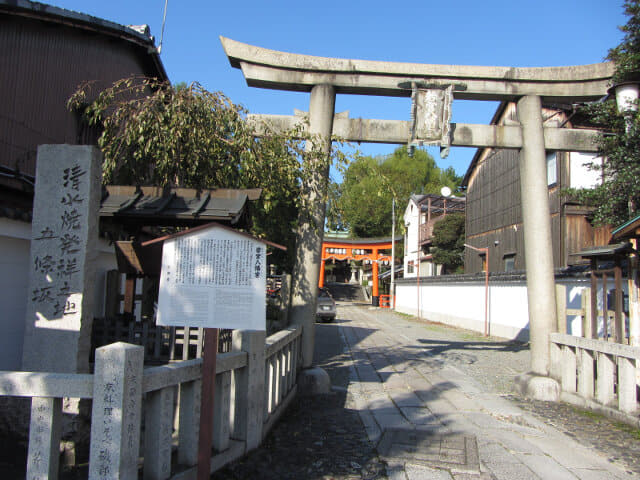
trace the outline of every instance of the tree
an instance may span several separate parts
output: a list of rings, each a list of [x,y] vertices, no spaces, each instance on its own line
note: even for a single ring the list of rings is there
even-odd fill
[[[637,112],[625,114],[618,112],[615,101],[587,105],[582,111],[597,126],[604,130],[598,141],[599,156],[605,160],[601,163],[591,163],[591,168],[601,171],[603,184],[594,189],[574,192],[579,200],[594,207],[594,223],[618,225],[638,215],[637,209],[640,204],[640,124]],[[622,43],[609,51],[606,59],[615,62],[615,69],[612,79],[613,85],[631,80],[640,81],[640,0],[628,0],[624,5],[626,13],[629,17],[627,24],[619,28],[625,33]]]
[[[434,225],[431,252],[434,263],[442,265],[446,273],[461,273],[464,262],[465,220],[465,215],[460,213],[453,213],[446,216]]]
[[[406,205],[411,194],[416,193],[439,193],[442,186],[447,186],[456,191],[461,180],[451,167],[445,170],[438,169],[434,159],[424,150],[416,150],[412,158],[408,155],[406,146],[397,148],[391,155],[379,157],[363,156],[359,157],[349,165],[343,176],[342,184],[332,186],[330,202],[329,226],[333,228],[348,229],[354,238],[388,236],[391,232],[391,218],[392,198],[396,197],[396,209],[398,221],[397,232],[402,231],[402,210]]]
[[[197,83],[173,86],[150,78],[131,77],[120,80],[101,92],[94,92],[92,83],[82,84],[68,102],[69,109],[79,110],[90,125],[101,126],[102,132],[98,144],[104,155],[103,182],[140,185],[179,186],[199,189],[210,188],[262,188],[263,192],[258,206],[250,211],[253,233],[290,247],[294,245],[295,228],[300,200],[300,186],[309,170],[301,160],[305,155],[300,132],[289,132],[282,134],[268,134],[257,139],[246,121],[246,111],[233,103],[220,92],[209,92]],[[291,268],[293,248],[289,248],[289,257],[280,259],[286,268]]]

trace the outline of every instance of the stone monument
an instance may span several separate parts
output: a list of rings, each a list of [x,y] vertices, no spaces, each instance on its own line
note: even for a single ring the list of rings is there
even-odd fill
[[[89,373],[90,338],[95,284],[93,262],[97,249],[102,156],[97,148],[89,146],[41,145],[38,149],[35,198],[33,211],[30,268],[22,368],[26,371],[46,371],[64,373]]]

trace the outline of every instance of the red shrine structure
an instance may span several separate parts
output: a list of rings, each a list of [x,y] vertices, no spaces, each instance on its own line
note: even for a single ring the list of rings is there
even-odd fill
[[[379,287],[378,283],[379,265],[382,262],[388,262],[390,265],[392,260],[391,255],[392,242],[391,238],[350,239],[333,237],[325,237],[322,245],[321,262],[319,280],[319,288],[324,287],[325,267],[326,260],[336,260],[341,261],[350,260],[363,261],[372,265],[372,305],[379,306]],[[403,240],[401,237],[395,241]]]

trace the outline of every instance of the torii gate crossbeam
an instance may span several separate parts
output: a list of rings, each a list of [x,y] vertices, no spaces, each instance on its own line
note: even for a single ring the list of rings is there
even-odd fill
[[[524,383],[525,394],[544,400],[557,400],[559,393],[558,383],[548,377],[550,360],[549,339],[555,315],[555,295],[548,193],[546,186],[546,150],[594,151],[597,132],[556,128],[543,128],[541,112],[542,103],[571,103],[597,100],[605,96],[614,70],[613,63],[603,63],[578,66],[526,68],[416,64],[327,58],[274,51],[220,38],[233,68],[241,68],[248,85],[263,88],[311,92],[309,116],[309,133],[324,137],[326,153],[330,151],[332,133],[349,140],[406,143],[409,139],[407,122],[334,118],[335,94],[353,94],[409,97],[418,85],[427,90],[448,89],[454,99],[517,101],[518,123],[502,127],[482,125],[451,124],[447,140],[449,145],[521,149],[520,166],[531,345],[531,374]],[[303,325],[304,367],[310,366],[313,354],[315,305],[317,294],[318,268],[308,263],[315,261],[319,266],[323,232],[310,233],[303,224],[296,250],[297,266],[293,274],[292,321]],[[326,179],[316,178],[307,186],[320,204],[312,208],[311,217],[323,220]],[[252,116],[252,121],[266,120],[274,127],[285,127],[300,121],[299,117]]]

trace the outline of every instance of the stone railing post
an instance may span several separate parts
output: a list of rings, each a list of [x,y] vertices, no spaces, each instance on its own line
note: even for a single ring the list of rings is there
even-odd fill
[[[215,383],[215,387],[213,421],[213,429],[212,446],[216,451],[221,452],[225,450],[229,447],[230,429],[230,416],[231,408],[230,404],[231,378],[231,371],[227,371],[216,375]]]
[[[144,480],[164,480],[171,477],[171,460],[174,395],[174,387],[167,387],[160,390],[149,392],[146,399],[145,406],[144,465]]]
[[[234,330],[232,342],[234,351],[244,351],[248,354],[246,367],[235,372],[235,413],[233,437],[246,442],[246,452],[258,447],[262,439],[264,402],[266,401],[265,394],[265,349],[266,333],[262,331]]]
[[[178,463],[191,466],[197,464],[198,452],[199,426],[202,384],[202,380],[196,380],[189,382],[181,383],[180,387],[179,402],[179,430]]]
[[[29,435],[29,444],[26,479],[30,480],[49,479],[57,479],[60,453],[61,424],[62,414],[62,398],[47,398],[33,397],[32,402]]]
[[[119,342],[96,349],[91,430],[89,477],[104,480],[138,479],[137,464],[139,455],[144,347]]]

